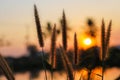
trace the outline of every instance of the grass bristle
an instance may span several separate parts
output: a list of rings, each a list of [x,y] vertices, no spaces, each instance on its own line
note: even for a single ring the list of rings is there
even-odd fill
[[[79,62],[79,58],[78,51],[78,45],[77,38],[77,34],[75,32],[74,37],[74,56],[73,61],[74,59],[74,63],[76,66]]]
[[[55,68],[56,66],[56,25],[54,25],[53,31],[51,39],[51,62],[52,68]]]
[[[102,20],[101,32],[101,36],[102,50],[102,80],[104,79],[104,75],[105,67],[106,63],[105,65],[105,60],[107,59],[108,53],[109,41],[110,41],[111,29],[112,22],[111,20],[108,26],[107,32],[105,34],[105,27],[104,20]]]
[[[112,21],[112,19],[109,23],[106,35],[106,59],[108,56],[108,49],[110,40],[111,32]]]
[[[34,5],[34,14],[35,20],[37,31],[39,41],[39,45],[42,47],[44,47],[44,43],[43,39],[41,26],[39,17],[36,5]]]
[[[64,50],[67,50],[67,25],[66,16],[64,11],[63,9],[62,22],[61,20],[62,28],[62,41]]]
[[[0,67],[2,71],[8,80],[15,80],[14,76],[10,68],[5,60],[0,53]]]
[[[102,20],[101,33],[101,37],[102,49],[102,60],[104,60],[106,54],[104,53],[106,53],[105,50],[105,42],[106,44],[105,39],[105,26],[104,19]]]
[[[62,60],[65,66],[65,67],[69,80],[74,80],[73,72],[73,68],[72,65],[69,60],[66,54],[66,51],[61,47],[60,46],[61,55],[63,60]]]

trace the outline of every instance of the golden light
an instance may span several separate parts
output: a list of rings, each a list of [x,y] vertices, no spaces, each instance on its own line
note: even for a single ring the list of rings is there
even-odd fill
[[[79,49],[84,49],[85,50],[91,47],[96,45],[96,40],[88,35],[84,34],[81,34],[78,38]]]
[[[86,38],[84,41],[84,44],[87,45],[91,45],[92,41],[90,38]]]

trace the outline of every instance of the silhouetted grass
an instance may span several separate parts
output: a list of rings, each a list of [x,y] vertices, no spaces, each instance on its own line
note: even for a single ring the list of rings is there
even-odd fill
[[[79,65],[79,59],[78,48],[77,35],[75,32],[74,37],[74,51],[73,64],[77,65],[78,63]]]
[[[74,37],[74,46],[73,63],[75,65],[72,65],[72,61],[71,63],[69,59],[68,60],[67,51],[67,46],[68,48],[67,43],[68,45],[67,38],[67,26],[68,28],[65,12],[63,9],[61,24],[62,30],[62,46],[64,47],[61,47],[60,45],[59,50],[64,67],[65,70],[67,74],[68,80],[73,80],[75,79],[73,73],[74,72],[73,67],[79,64],[80,62],[79,56],[78,49],[77,34],[75,32]],[[102,66],[102,76],[98,74],[92,72],[92,69],[96,67],[97,66],[92,65],[94,63],[91,59],[91,66],[90,64],[89,66],[90,61],[85,58],[83,63],[85,66],[84,62],[87,62],[88,61],[89,63],[87,63],[87,68],[89,69],[85,70],[88,72],[88,80],[91,80],[91,73],[92,73],[98,76],[102,77],[102,80],[104,79],[105,64],[105,60],[107,59],[109,55],[108,52],[110,51],[108,51],[110,40],[111,32],[112,20],[110,21],[106,32],[104,19],[102,20],[101,29],[101,54],[100,58],[101,56]],[[42,55],[41,59],[42,61],[42,65],[45,71],[45,79],[48,80],[47,75],[46,67],[44,62],[45,58],[44,60],[45,57],[43,47],[44,49],[44,42],[42,30],[42,26],[41,25],[39,16],[36,5],[34,5],[34,14],[36,27],[37,33],[39,44],[39,45],[42,49]],[[53,30],[51,39],[51,43],[50,47],[51,45],[50,52],[52,54],[50,54],[52,70],[51,73],[51,79],[53,80],[53,69],[56,69],[56,62],[57,64],[56,59],[56,32],[60,32],[61,31],[56,29],[56,25],[55,23]],[[0,69],[4,74],[8,80],[15,80],[15,79],[11,70],[3,57],[0,54]],[[93,21],[90,19],[88,19],[88,25],[90,26],[90,30],[89,33],[92,37],[96,37],[96,29],[91,30],[93,29],[91,27],[95,26],[94,25]],[[51,27],[50,23],[47,24],[47,28],[50,32],[52,31],[52,27]],[[79,80],[83,79],[82,78],[82,73],[81,75]],[[87,58],[91,58],[91,56],[87,56]],[[97,50],[94,50],[94,54],[95,52]],[[95,57],[97,56],[95,53]],[[97,60],[96,58],[93,60]],[[96,49],[95,46],[94,49]],[[90,55],[92,55],[91,53]]]
[[[37,31],[38,36],[39,44],[42,48],[42,62],[45,72],[45,76],[46,80],[47,80],[47,76],[46,67],[43,60],[45,60],[44,57],[45,57],[43,51],[44,43],[42,33],[41,26],[38,13],[36,5],[34,5],[34,14],[35,20]]]
[[[14,76],[10,68],[5,60],[1,55],[0,53],[0,68],[1,70],[4,74],[8,80],[15,80]]]
[[[66,54],[66,51],[61,47],[60,46],[61,55],[63,60],[62,60],[64,64],[66,70],[69,80],[74,80],[73,71],[72,65],[68,58]]]
[[[61,23],[62,31],[62,43],[63,47],[60,47],[60,50],[59,50],[61,54],[62,59],[65,70],[68,76],[68,79],[70,80],[74,80],[73,71],[73,67],[69,59],[68,58],[67,54],[66,56],[67,50],[67,42],[68,44],[67,39],[67,23],[66,16],[64,10],[63,11]],[[112,21],[111,20],[108,26],[107,32],[105,32],[105,25],[104,20],[102,20],[101,31],[101,57],[103,70],[102,71],[102,79],[103,80],[104,75],[103,75],[105,63],[104,60],[105,62],[106,57],[108,54],[108,49],[110,40],[111,30]],[[56,27],[56,25],[54,25],[53,31],[51,39],[51,50],[50,48],[51,56],[50,54],[51,58],[51,62],[52,70],[55,69],[56,69],[56,30],[57,32]],[[44,43],[42,35],[41,25],[39,19],[37,9],[35,5],[34,6],[35,20],[37,31],[39,42],[40,46],[42,47],[42,51],[43,51]],[[78,65],[79,63],[80,58],[79,60],[79,58],[77,38],[77,34],[75,32],[74,37],[74,49],[73,60],[73,64]],[[92,72],[93,66],[90,65],[89,67],[90,67],[88,71],[88,80],[92,79],[91,78],[91,76],[90,76]],[[91,26],[95,25],[93,24],[89,19],[88,24]],[[48,24],[48,29],[51,30],[50,24]],[[52,74],[52,78],[51,79],[53,80],[53,72],[50,74]],[[97,74],[94,75],[100,76],[101,76],[101,75]],[[43,64],[43,65],[45,69],[44,62]],[[45,70],[45,75],[46,73],[46,68]],[[46,80],[47,80],[47,74],[46,76]],[[43,54],[43,58],[44,60],[44,56]],[[94,34],[95,29],[93,32]],[[93,36],[96,37],[96,35]],[[95,49],[94,51],[96,51]]]
[[[64,11],[63,9],[63,13],[61,23],[62,27],[61,25],[62,29],[62,41],[64,50],[67,50],[67,25],[66,16]]]
[[[44,47],[44,45],[42,33],[41,26],[38,13],[36,5],[34,5],[34,14],[35,20],[37,31],[39,42],[40,46],[43,47]]]
[[[108,52],[107,54],[108,50],[109,44],[111,32],[111,28],[112,22],[111,20],[108,26],[107,33],[105,31],[105,25],[104,20],[102,20],[101,33],[101,37],[102,49],[101,48],[102,52],[101,50],[102,54],[102,80],[104,79],[104,73],[105,61],[107,58]]]
[[[51,62],[52,68],[56,68],[56,25],[54,25],[54,26],[51,39],[51,50],[50,48],[51,52]]]
[[[108,28],[106,34],[106,58],[108,57],[108,53],[110,52],[108,52],[110,40],[111,32],[112,20],[109,22]]]
[[[51,52],[51,64],[53,69],[57,68],[56,67],[56,25],[55,23],[53,30],[51,40],[51,50],[50,48]],[[52,74],[51,79],[53,80],[53,71],[52,69],[51,76]]]

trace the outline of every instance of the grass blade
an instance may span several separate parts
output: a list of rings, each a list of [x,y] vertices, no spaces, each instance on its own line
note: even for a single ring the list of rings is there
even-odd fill
[[[39,42],[40,46],[43,47],[44,47],[44,45],[42,33],[41,26],[38,13],[36,5],[34,5],[34,12],[35,20],[37,31]]]

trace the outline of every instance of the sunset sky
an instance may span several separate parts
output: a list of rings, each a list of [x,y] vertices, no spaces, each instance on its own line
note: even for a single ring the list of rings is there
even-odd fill
[[[52,24],[57,23],[59,26],[59,21],[61,17],[63,9],[64,9],[66,14],[69,25],[72,28],[78,33],[82,31],[84,26],[85,26],[85,22],[87,18],[91,17],[95,20],[96,24],[99,28],[100,30],[101,21],[103,17],[107,26],[110,19],[111,20],[112,18],[113,23],[112,30],[111,43],[109,44],[114,45],[120,45],[120,35],[119,37],[120,31],[119,33],[120,27],[120,0],[0,0],[0,38],[4,37],[4,40],[7,40],[11,42],[12,43],[11,47],[0,47],[1,52],[5,54],[3,55],[11,55],[11,53],[14,54],[18,52],[19,53],[23,53],[24,51],[25,39],[26,31],[26,27],[29,27],[30,41],[32,43],[38,44],[35,42],[37,37],[36,38],[36,33],[34,19],[33,5],[36,4],[38,9],[41,21],[41,23],[43,26],[44,27],[48,21],[52,23]]]

